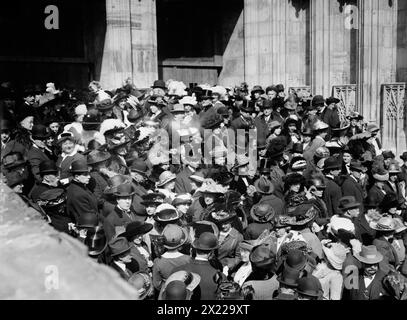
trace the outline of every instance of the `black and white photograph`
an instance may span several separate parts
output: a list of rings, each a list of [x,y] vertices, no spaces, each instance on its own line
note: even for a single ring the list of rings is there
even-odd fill
[[[407,301],[407,0],[15,0],[0,2],[0,118],[1,147],[0,168],[0,300],[144,300],[133,305],[133,316],[141,317],[143,302],[154,320],[169,315],[173,319],[223,315],[254,318],[256,300],[300,300],[359,301]],[[265,316],[274,308],[262,304],[258,310]]]

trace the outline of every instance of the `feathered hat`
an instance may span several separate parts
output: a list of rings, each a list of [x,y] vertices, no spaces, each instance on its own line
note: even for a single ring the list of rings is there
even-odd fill
[[[124,123],[121,120],[117,119],[106,119],[101,123],[99,132],[103,135],[105,135],[113,133],[115,131],[119,131],[125,128],[126,127]]]

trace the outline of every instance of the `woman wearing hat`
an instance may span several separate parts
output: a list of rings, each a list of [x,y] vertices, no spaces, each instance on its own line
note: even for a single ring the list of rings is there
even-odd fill
[[[28,149],[27,156],[28,160],[30,164],[31,170],[37,182],[41,182],[41,177],[39,173],[39,166],[41,162],[50,160],[50,156],[52,155],[52,151],[46,146],[45,141],[50,135],[47,129],[44,125],[39,124],[33,126],[31,133],[31,138],[33,142],[32,146]]]
[[[191,257],[183,254],[179,252],[182,247],[188,240],[188,234],[187,230],[177,225],[173,224],[167,224],[162,233],[163,240],[163,244],[165,251],[162,255],[154,260],[153,271],[153,284],[156,290],[160,291],[161,287],[166,280],[171,274],[175,268],[182,266],[189,263],[191,261]]]
[[[110,252],[111,261],[109,265],[119,273],[124,280],[128,281],[134,273],[139,271],[139,267],[137,263],[131,256],[131,248],[126,238],[122,237],[117,237],[109,241],[108,245]]]
[[[297,280],[297,285],[296,290],[297,296],[297,300],[322,300],[323,290],[322,292],[322,287],[320,282],[316,277],[312,275],[308,275]]]
[[[159,180],[156,184],[157,188],[157,190],[166,196],[166,200],[168,203],[172,203],[172,202],[175,198],[176,195],[174,191],[175,187],[175,181],[177,177],[175,174],[170,171],[164,171],[159,175]]]
[[[239,243],[239,254],[240,260],[238,264],[233,268],[229,271],[230,277],[234,279],[232,280],[236,283],[242,288],[243,285],[249,277],[252,272],[252,265],[250,261],[250,256],[251,252],[255,245],[249,241],[243,241]]]
[[[139,221],[135,221],[127,224],[126,227],[125,232],[119,235],[119,237],[125,237],[128,241],[131,247],[131,255],[134,260],[136,260],[139,266],[139,271],[149,273],[153,265],[151,258],[151,254],[147,245],[144,240],[146,235],[152,230],[153,226],[152,224],[147,223]]]
[[[312,127],[314,137],[308,147],[304,149],[304,158],[306,158],[308,162],[312,159],[316,152],[318,148],[325,146],[326,142],[325,140],[328,133],[329,127],[327,124],[320,120],[317,120],[314,124],[313,129]]]
[[[326,300],[341,300],[342,294],[343,278],[341,272],[344,262],[346,258],[346,248],[338,243],[333,243],[328,240],[322,240],[322,246],[324,254],[323,261],[317,265],[316,269],[313,271],[313,275],[320,281],[322,287],[323,293],[323,298]]]
[[[271,204],[265,202],[261,202],[251,207],[250,216],[253,221],[249,224],[244,233],[244,239],[249,240],[255,240],[261,235],[264,230],[272,230],[274,226],[274,221],[275,213],[274,209]]]
[[[135,211],[132,206],[132,201],[135,191],[133,185],[129,183],[125,183],[118,186],[117,188],[113,193],[116,199],[116,205],[106,217],[104,220],[104,226],[107,238],[110,240],[115,236],[125,231],[125,228],[128,223],[133,222],[137,220]]]
[[[86,159],[83,155],[78,152],[78,147],[75,138],[71,132],[62,132],[58,137],[57,144],[61,149],[61,153],[56,163],[60,171],[61,184],[68,184],[71,178],[71,175],[69,171],[71,166],[73,162],[78,161],[86,161]]]
[[[142,271],[139,271],[135,273],[128,279],[128,283],[137,290],[138,294],[138,300],[154,300],[154,288],[152,283],[152,279],[150,274]]]
[[[177,271],[170,275],[163,285],[158,296],[158,300],[195,300],[193,296],[194,295],[194,291],[198,286],[201,280],[200,275],[196,273],[184,271]]]
[[[118,174],[129,175],[129,169],[126,162],[125,157],[128,153],[128,145],[132,140],[126,139],[124,135],[120,140],[112,139],[110,145],[108,143],[108,149],[112,157],[109,160],[108,169]]]

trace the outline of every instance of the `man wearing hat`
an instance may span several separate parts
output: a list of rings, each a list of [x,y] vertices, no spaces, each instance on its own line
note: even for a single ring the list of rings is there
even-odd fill
[[[130,251],[131,253],[131,248],[126,238],[122,237],[118,237],[109,241],[108,245],[110,250],[110,255],[112,259],[110,266],[117,271],[124,280],[129,280],[134,273],[139,271],[139,267],[137,263],[131,256]]]
[[[132,178],[132,183],[135,189],[135,193],[133,199],[133,207],[135,211],[139,214],[143,215],[146,213],[145,208],[142,203],[143,199],[143,196],[145,196],[149,187],[149,182],[148,175],[149,169],[145,161],[141,159],[135,159],[129,167],[130,174]]]
[[[283,214],[284,208],[284,203],[282,199],[274,194],[275,189],[274,184],[269,178],[263,176],[254,182],[254,186],[256,189],[256,193],[255,198],[260,198],[257,204],[261,203],[270,205],[273,208],[275,216],[279,216]]]
[[[363,189],[360,183],[363,173],[365,169],[359,161],[351,161],[350,167],[350,175],[346,177],[341,187],[343,196],[353,196],[360,205],[361,212],[363,212],[363,206],[364,194]]]
[[[261,108],[262,114],[255,119],[254,124],[257,129],[257,141],[258,145],[262,145],[265,144],[266,140],[270,133],[270,125],[271,123],[274,119],[272,115],[272,101],[270,100],[263,100],[261,104]]]
[[[382,202],[386,194],[392,192],[389,186],[388,185],[386,186],[387,183],[389,179],[389,172],[387,171],[383,168],[379,167],[380,168],[373,168],[372,170],[374,182],[374,185],[369,189],[367,197],[368,201],[375,203],[378,205]]]
[[[253,102],[249,100],[244,100],[242,105],[240,107],[240,116],[231,122],[231,128],[235,131],[236,137],[236,145],[240,147],[245,147],[246,150],[250,142],[250,134],[249,130],[255,128],[253,119],[252,115],[255,111]],[[245,134],[243,135],[238,132],[239,129],[244,130]]]
[[[94,194],[89,190],[88,185],[90,181],[90,177],[89,170],[86,160],[78,160],[73,162],[70,171],[71,175],[72,173],[73,178],[67,189],[67,213],[73,217],[77,222],[81,215],[91,214],[97,216],[98,216],[98,203],[96,198]]]
[[[192,259],[190,263],[174,269],[173,273],[181,270],[198,274],[201,276],[201,281],[197,289],[197,296],[199,296],[201,300],[216,300],[216,296],[217,285],[215,282],[214,277],[219,271],[213,267],[209,261],[209,258],[212,252],[218,248],[218,239],[213,233],[207,232],[203,232],[198,238],[193,241],[192,246],[194,248],[196,255],[194,259]]]
[[[349,296],[350,300],[378,300],[385,292],[382,282],[386,274],[378,268],[379,264],[383,259],[383,256],[373,244],[368,246],[362,246],[362,250],[359,252],[353,252],[356,259],[362,263],[362,268],[359,273],[357,284],[353,279],[354,287],[350,290],[350,294]],[[356,275],[352,274],[348,277],[353,277]],[[343,279],[349,283],[349,279]]]
[[[327,207],[329,217],[339,213],[338,204],[339,206],[339,200],[342,196],[342,191],[338,184],[336,183],[335,179],[339,176],[340,172],[340,164],[337,158],[333,157],[329,157],[326,161],[325,159],[323,172],[325,176],[325,180],[326,188],[324,192],[324,201]]]
[[[48,155],[52,152],[46,147],[45,141],[50,135],[47,129],[44,125],[38,124],[40,125],[34,125],[32,131],[32,137],[33,143],[31,147],[28,151],[28,160],[30,164],[31,170],[37,182],[41,182],[41,177],[39,173],[39,166],[41,162],[50,160]]]
[[[331,129],[340,127],[340,121],[338,111],[336,104],[340,102],[340,100],[336,98],[332,97],[328,98],[324,101],[323,97],[319,95],[313,96],[312,105],[317,107],[317,114],[318,118],[329,126],[328,134],[326,138],[328,142],[331,137]]]
[[[378,156],[382,154],[382,146],[378,136],[380,129],[376,124],[369,124],[367,128],[367,131],[371,134],[371,138],[368,142],[373,146],[374,150],[374,156]]]
[[[131,222],[136,221],[136,213],[132,206],[132,199],[135,191],[133,185],[129,183],[125,183],[118,186],[116,190],[113,194],[116,199],[116,205],[106,217],[104,220],[104,227],[106,235],[109,241],[111,239],[116,235],[125,232],[126,225]]]
[[[0,134],[1,152],[1,156],[0,154],[1,160],[3,157],[3,153],[7,144],[10,140],[11,130],[11,122],[8,120],[0,119]]]
[[[33,201],[37,201],[39,197],[44,191],[52,189],[57,188],[59,184],[59,176],[58,169],[55,163],[51,160],[47,160],[40,163],[39,168],[39,174],[43,180],[39,183],[37,182],[35,186],[31,190],[29,196]]]

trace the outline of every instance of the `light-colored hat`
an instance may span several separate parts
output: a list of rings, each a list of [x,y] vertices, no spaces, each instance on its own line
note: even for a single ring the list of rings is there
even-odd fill
[[[176,195],[176,196],[172,202],[172,205],[175,206],[182,204],[191,204],[193,200],[191,194],[187,193],[189,194],[180,194]]]
[[[185,244],[188,239],[188,232],[183,228],[175,224],[167,224],[163,230],[162,235],[164,239],[164,243],[163,246],[167,249],[175,249],[179,248],[183,245]]]
[[[191,105],[193,106],[197,104],[197,101],[195,97],[190,96],[186,96],[184,97],[180,100],[179,101],[180,104],[187,105]]]
[[[205,179],[203,182],[201,187],[196,190],[202,193],[213,194],[222,194],[226,193],[227,189],[221,185],[217,183],[212,179]]]
[[[170,171],[165,171],[161,173],[159,177],[159,181],[157,183],[157,187],[159,187],[163,186],[168,183],[176,179],[176,175]]]
[[[378,181],[383,182],[388,181],[389,179],[389,172],[384,170],[379,171],[381,172],[377,172],[373,174],[373,178]]]
[[[201,278],[199,274],[182,270],[172,273],[165,282],[160,291],[159,295],[158,300],[163,300],[163,296],[166,289],[169,284],[174,281],[180,281],[186,284],[186,289],[190,292],[189,297],[193,291],[199,284],[201,280]]]
[[[393,218],[393,219],[395,223],[395,233],[399,233],[407,229],[407,226],[404,224],[400,218]]]
[[[202,173],[200,172],[194,172],[196,173],[192,175],[188,178],[194,181],[199,183],[203,183],[205,179]]]
[[[355,233],[355,226],[351,220],[349,219],[337,216],[333,216],[331,219],[330,224],[330,229],[334,234],[338,232],[338,230],[342,229],[349,232],[354,233]]]
[[[88,110],[87,109],[86,105],[85,104],[82,104],[78,105],[75,109],[75,114],[79,116],[80,115],[86,115]]]
[[[375,124],[369,124],[367,128],[367,130],[369,133],[373,133],[380,130],[380,128]]]
[[[397,225],[393,218],[389,216],[388,216],[380,218],[377,222],[372,221],[369,225],[372,229],[379,231],[395,231]]]
[[[324,243],[322,247],[324,253],[331,266],[337,270],[342,270],[343,264],[346,258],[347,252],[346,254],[346,249],[342,244],[336,243]]]
[[[355,252],[354,255],[358,260],[364,263],[369,264],[376,264],[382,261],[383,259],[383,255],[379,252],[378,251],[376,246],[372,245],[368,246],[362,246],[362,249],[360,253]]]
[[[209,153],[211,156],[216,158],[225,157],[227,156],[228,149],[224,146],[217,146],[211,151],[209,151]]]
[[[329,128],[329,125],[322,121],[318,119],[314,124],[313,129],[313,131],[317,131],[324,130]]]

